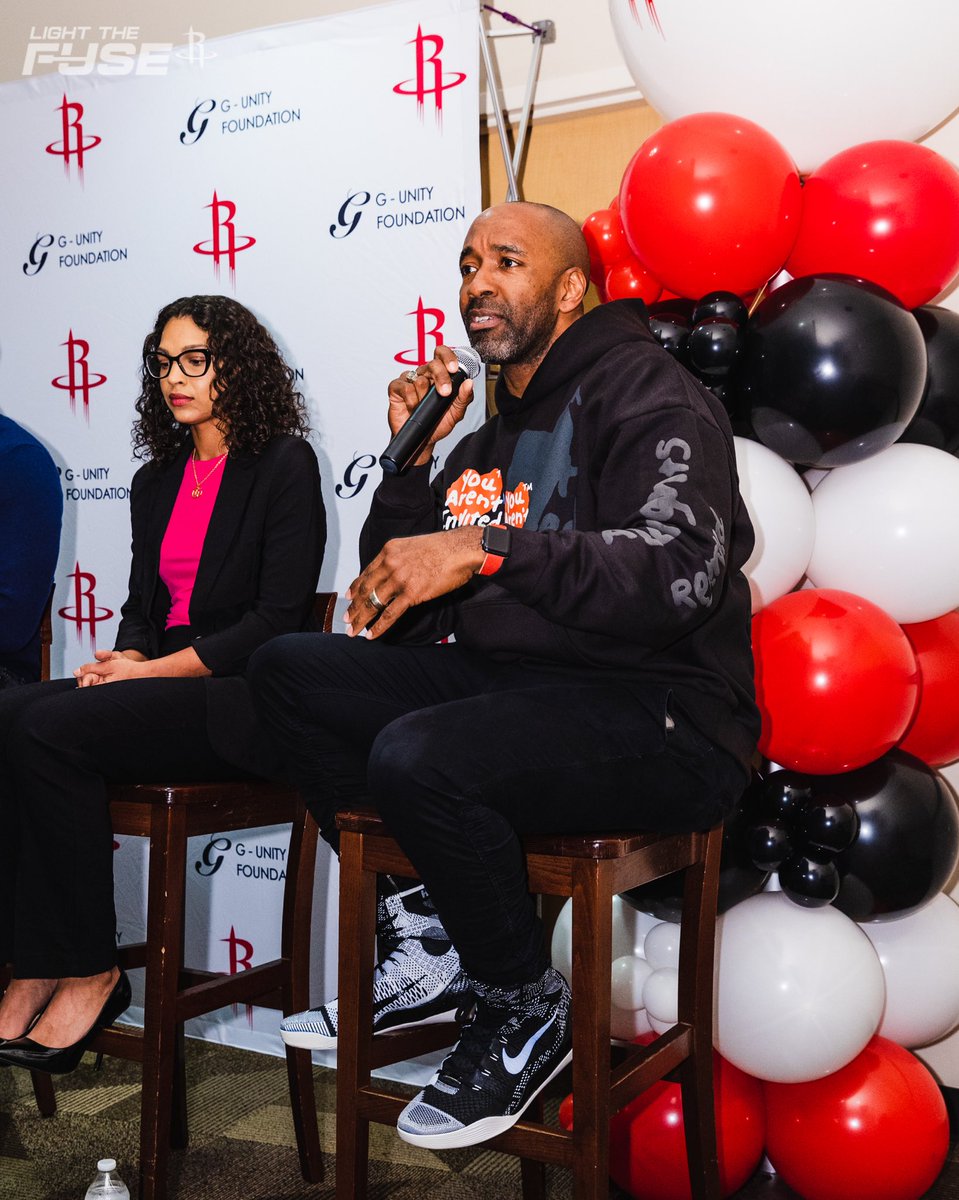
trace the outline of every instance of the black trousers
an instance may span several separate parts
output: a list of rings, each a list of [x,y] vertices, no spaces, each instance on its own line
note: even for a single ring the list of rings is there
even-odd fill
[[[204,679],[163,678],[117,682],[80,689],[71,679],[33,684],[0,691],[0,962],[11,962],[18,978],[55,978],[94,975],[116,965],[116,923],[113,895],[113,839],[105,788],[108,781],[202,781],[243,777],[244,772],[224,761],[211,747],[206,733],[206,689]]]
[[[255,652],[247,676],[260,713],[327,840],[336,848],[336,808],[360,801],[373,804],[420,874],[469,975],[481,981],[509,987],[538,977],[548,962],[544,934],[529,892],[518,834],[528,831],[582,833],[633,828],[674,831],[712,827],[735,803],[748,781],[743,767],[700,735],[670,703],[668,686],[642,685],[594,673],[562,674],[493,662],[454,644],[408,647],[332,635],[294,634],[275,639]]]

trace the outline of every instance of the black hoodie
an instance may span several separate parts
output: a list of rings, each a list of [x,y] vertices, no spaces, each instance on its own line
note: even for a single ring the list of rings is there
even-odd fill
[[[360,544],[362,562],[368,563],[388,539],[470,524],[500,523],[512,526],[512,552],[500,570],[408,613],[397,625],[393,637],[404,642],[433,640],[452,633],[459,644],[501,661],[523,661],[565,673],[601,674],[665,685],[702,734],[747,765],[759,734],[749,637],[750,596],[741,568],[753,548],[753,531],[738,488],[733,439],[726,414],[717,400],[656,343],[648,328],[643,302],[626,300],[602,305],[575,322],[552,346],[519,399],[509,393],[501,377],[496,392],[498,414],[454,446],[431,488],[428,466],[413,468],[403,477],[386,477],[377,489]]]

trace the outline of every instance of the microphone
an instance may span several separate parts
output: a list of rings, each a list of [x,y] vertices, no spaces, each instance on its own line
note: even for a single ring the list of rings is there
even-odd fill
[[[460,370],[451,375],[451,392],[445,396],[439,393],[435,387],[431,387],[422,400],[393,438],[378,460],[385,473],[393,475],[404,473],[421,452],[443,417],[451,406],[463,382],[468,378],[473,379],[480,373],[481,359],[472,348],[454,348]]]

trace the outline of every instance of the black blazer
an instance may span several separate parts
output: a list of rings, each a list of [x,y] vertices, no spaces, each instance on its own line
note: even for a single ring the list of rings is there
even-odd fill
[[[228,457],[200,559],[190,605],[191,645],[212,674],[207,684],[207,726],[213,748],[231,763],[259,773],[275,773],[275,766],[257,729],[251,701],[242,673],[253,650],[274,636],[310,627],[314,595],[326,540],[326,519],[315,452],[304,439],[284,435],[274,438],[260,454]],[[171,464],[148,463],[136,472],[131,487],[132,558],[128,598],[123,604],[115,649],[134,649],[153,659],[159,654],[170,603],[169,593],[159,576],[160,548],[193,443],[189,439]]]

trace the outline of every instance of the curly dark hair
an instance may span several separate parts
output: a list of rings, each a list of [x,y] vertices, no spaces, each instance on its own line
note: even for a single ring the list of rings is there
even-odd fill
[[[183,297],[165,306],[158,314],[153,329],[144,341],[143,354],[157,350],[166,323],[177,317],[188,317],[208,334],[208,343],[216,368],[216,384],[212,413],[224,425],[228,452],[258,453],[276,434],[308,435],[309,429],[303,396],[294,388],[294,372],[284,361],[272,336],[249,310],[231,298],[220,295]],[[139,417],[133,428],[134,457],[168,462],[174,458],[190,434],[176,420],[163,399],[159,382],[149,375],[142,361],[140,371],[141,390],[135,406]]]

